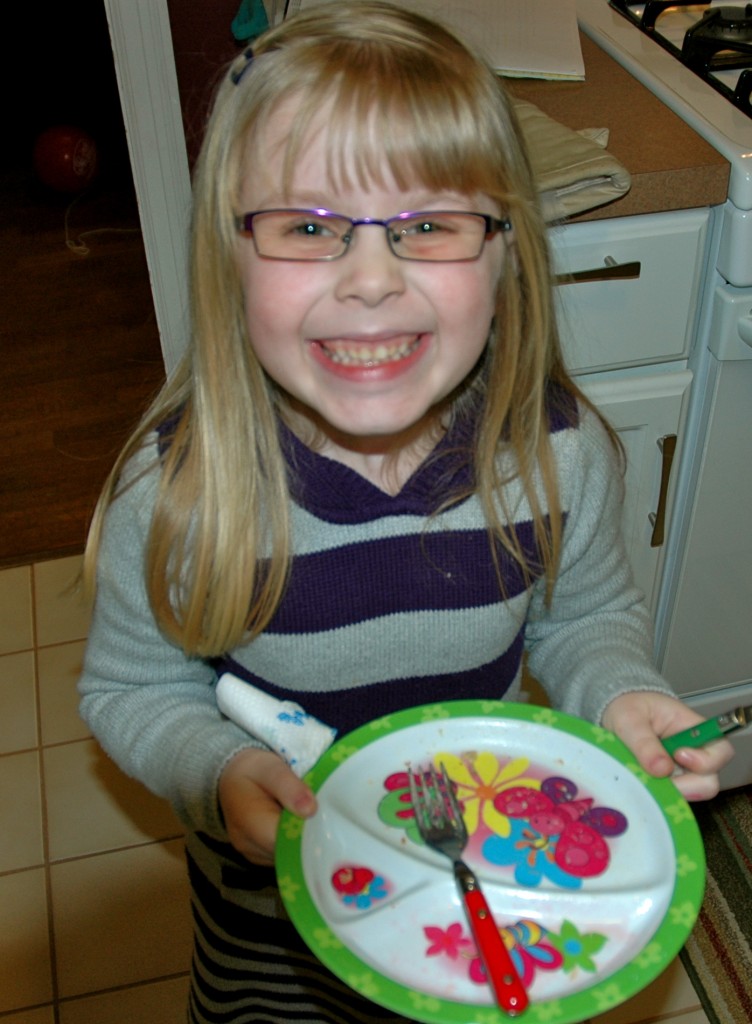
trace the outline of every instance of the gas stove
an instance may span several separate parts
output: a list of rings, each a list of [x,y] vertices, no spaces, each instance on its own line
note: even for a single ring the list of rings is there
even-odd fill
[[[621,64],[724,156],[731,166],[728,197],[739,211],[752,211],[752,114],[749,109],[752,80],[752,4],[733,6],[718,3],[654,2],[632,3],[627,0],[575,0],[580,28]],[[749,267],[744,277],[752,277],[752,248],[748,248],[737,262]],[[752,233],[752,216],[743,231],[746,238]],[[683,52],[688,32],[689,39],[688,56]],[[752,280],[743,280],[740,284],[752,284]]]
[[[698,4],[693,0],[676,0],[669,2],[650,0],[646,3],[632,3],[627,0],[610,0],[611,5],[691,70],[706,81],[730,102],[752,118],[752,2],[740,7],[714,3]]]

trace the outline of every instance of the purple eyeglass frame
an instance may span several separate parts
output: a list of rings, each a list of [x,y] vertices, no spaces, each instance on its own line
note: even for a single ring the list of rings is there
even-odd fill
[[[322,208],[299,209],[295,208],[276,208],[249,212],[235,217],[237,231],[253,236],[253,218],[260,214],[283,212],[306,214],[310,213],[320,217],[335,217],[351,224],[350,234],[341,253],[331,256],[305,258],[305,262],[330,261],[340,258],[347,253],[352,233],[356,227],[363,225],[381,226],[385,228],[390,251],[398,258],[421,262],[419,258],[405,256],[394,249],[389,233],[391,226],[415,217],[425,215],[456,214],[469,215],[484,221],[486,229],[484,242],[499,232],[509,232],[513,226],[508,218],[498,218],[487,214],[471,211],[436,210],[432,211],[404,211],[386,220],[374,218],[353,218]],[[438,260],[426,262],[462,262],[477,259],[482,251],[482,246],[477,255],[459,260]],[[288,257],[266,256],[260,253],[264,258],[291,261]]]

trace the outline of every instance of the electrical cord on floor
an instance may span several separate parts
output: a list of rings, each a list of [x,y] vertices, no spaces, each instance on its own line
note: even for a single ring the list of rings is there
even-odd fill
[[[75,198],[66,208],[64,220],[65,238],[66,247],[75,254],[82,257],[88,256],[91,251],[89,246],[83,240],[100,234],[140,234],[140,228],[126,228],[108,227],[91,229],[81,232],[74,239],[71,235],[69,222],[70,214],[73,209],[87,193],[83,192]]]

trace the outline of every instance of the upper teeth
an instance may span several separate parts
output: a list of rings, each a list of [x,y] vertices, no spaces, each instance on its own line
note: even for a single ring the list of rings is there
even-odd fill
[[[415,337],[397,344],[390,344],[380,343],[376,345],[371,345],[360,343],[351,345],[340,343],[333,345],[325,343],[322,346],[331,360],[339,364],[352,365],[372,365],[387,361],[399,360],[408,356],[418,343],[419,338]]]

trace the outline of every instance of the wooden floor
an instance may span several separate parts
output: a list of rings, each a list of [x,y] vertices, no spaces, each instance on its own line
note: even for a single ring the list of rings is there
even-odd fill
[[[89,518],[99,490],[119,447],[146,403],[163,381],[163,366],[135,200],[130,187],[114,190],[96,187],[74,203],[58,196],[41,196],[31,183],[18,176],[0,182],[0,271],[3,297],[0,333],[0,568],[78,553],[83,549]],[[66,217],[72,242],[88,231],[102,232],[80,237],[90,251],[82,256],[66,246]]]

